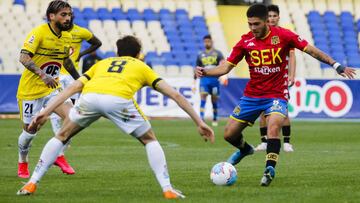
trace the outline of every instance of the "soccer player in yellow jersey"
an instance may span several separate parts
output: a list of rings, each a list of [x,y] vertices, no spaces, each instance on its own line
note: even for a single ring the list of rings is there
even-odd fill
[[[72,62],[69,57],[69,53],[72,37],[70,33],[65,31],[70,29],[71,13],[71,7],[66,1],[56,0],[49,3],[46,13],[47,18],[49,23],[40,25],[32,30],[28,35],[21,50],[20,62],[26,67],[20,79],[17,95],[21,119],[23,123],[23,130],[19,137],[18,143],[19,151],[19,155],[18,176],[22,178],[29,178],[28,161],[28,155],[32,140],[36,135],[38,128],[28,127],[34,116],[58,93],[58,85],[60,69],[63,65],[75,79],[80,76],[76,71]],[[62,104],[54,111],[63,118],[68,115],[71,104]],[[64,158],[62,161],[67,162]]]
[[[197,126],[199,134],[206,140],[214,141],[214,131],[204,123],[194,110],[189,102],[180,94],[162,79],[149,67],[144,63],[137,59],[141,49],[141,44],[135,37],[129,36],[125,36],[117,41],[118,57],[107,58],[97,63],[93,66],[81,77],[70,86],[58,95],[33,121],[31,126],[36,127],[44,124],[49,114],[73,94],[82,91],[82,94],[74,107],[70,110],[69,119],[66,119],[59,133],[46,144],[43,150],[38,164],[28,183],[18,191],[17,195],[27,195],[35,192],[37,184],[55,160],[57,154],[68,140],[82,130],[101,117],[107,118],[116,124],[121,130],[139,140],[145,147],[150,165],[163,191],[164,197],[168,199],[184,198],[185,196],[173,188],[170,181],[164,153],[158,141],[157,140],[149,122],[138,107],[133,97],[136,92],[144,86],[150,86],[156,90],[171,98],[190,116]]]
[[[72,37],[71,45],[70,50],[70,58],[73,62],[78,72],[79,72],[79,59],[83,56],[94,51],[100,47],[102,43],[96,36],[87,29],[79,26],[73,23],[74,16],[72,16],[71,23],[71,28],[67,31],[71,33]],[[70,143],[69,141],[68,143],[60,153],[58,158],[55,164],[61,167],[62,171],[67,174],[73,174],[75,173],[74,169],[67,164],[64,165],[65,161],[63,161],[64,157],[64,152]],[[65,68],[61,68],[60,73],[60,83],[63,89],[69,86],[74,80],[73,78]],[[55,134],[60,130],[62,122],[60,117],[54,113],[50,116],[51,120],[52,128]],[[81,44],[84,40],[88,42],[91,46],[84,51],[80,52],[81,48]],[[78,94],[76,94],[71,97],[72,102],[75,103],[75,101],[78,97]]]

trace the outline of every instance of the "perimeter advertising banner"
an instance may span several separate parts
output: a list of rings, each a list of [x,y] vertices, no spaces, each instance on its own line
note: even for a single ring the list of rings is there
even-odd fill
[[[360,80],[306,80],[299,77],[295,82],[294,86],[289,89],[290,94],[289,107],[289,116],[299,118],[360,118]],[[230,79],[228,87],[221,87],[221,110],[220,114],[224,116],[231,113],[234,107],[243,94],[243,91],[248,80],[246,79]]]
[[[290,117],[303,118],[360,118],[360,80],[313,80],[297,79],[295,84],[290,90],[289,113]],[[135,98],[139,105],[146,115],[157,117],[188,117],[172,100],[165,96],[150,88],[143,88],[136,94]],[[218,111],[220,116],[228,117],[241,97],[247,81],[247,79],[229,79],[229,86],[221,86],[220,91],[221,96],[220,98]],[[17,88],[20,75],[0,75],[0,113],[18,113],[19,111],[17,106],[16,95]],[[175,88],[191,102],[198,113],[199,110],[200,98],[198,91],[198,83],[194,85],[193,78],[167,78],[166,81]],[[205,116],[211,118],[212,116],[212,105],[208,97]],[[197,87],[195,91],[192,87]]]

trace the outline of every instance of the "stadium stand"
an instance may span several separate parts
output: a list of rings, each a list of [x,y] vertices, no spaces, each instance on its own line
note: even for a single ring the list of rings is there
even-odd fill
[[[75,21],[78,25],[89,28],[104,43],[97,53],[102,57],[115,56],[115,50],[114,42],[121,35],[134,35],[141,39],[145,56],[145,61],[163,76],[188,76],[192,74],[192,68],[195,64],[197,52],[202,48],[202,37],[207,34],[211,34],[214,39],[215,47],[220,50],[226,55],[231,47],[227,47],[215,0],[178,0],[174,1],[162,0],[108,0],[104,1],[90,0],[69,0],[74,9]],[[356,67],[360,67],[360,57],[358,42],[360,37],[359,33],[360,27],[360,1],[350,0],[273,0],[273,3],[279,5],[281,12],[281,25],[294,30],[309,41],[342,63]],[[0,44],[4,48],[0,50],[1,65],[0,72],[5,73],[19,73],[24,69],[18,61],[19,50],[27,33],[34,27],[44,22],[44,11],[49,1],[41,0],[1,0],[0,5],[0,26],[4,28],[0,35]],[[297,51],[297,75],[301,77],[314,78],[324,77],[329,78],[339,77],[326,64],[320,63],[306,54]],[[83,48],[89,47],[85,42]]]

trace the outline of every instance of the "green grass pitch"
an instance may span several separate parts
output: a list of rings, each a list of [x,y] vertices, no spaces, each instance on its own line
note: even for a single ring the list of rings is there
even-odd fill
[[[246,158],[236,167],[238,172],[238,181],[232,186],[226,187],[213,185],[209,178],[209,171],[215,163],[226,160],[235,149],[225,142],[222,137],[225,121],[220,122],[220,126],[215,128],[216,138],[216,144],[205,143],[196,132],[195,126],[188,120],[152,120],[152,125],[165,151],[172,183],[177,188],[182,191],[188,197],[183,202],[343,202],[360,202],[360,124],[355,122],[292,122],[292,141],[296,151],[292,153],[281,152],[275,178],[270,187],[264,188],[258,185],[263,172],[265,152],[258,152],[251,156]],[[17,178],[17,141],[21,125],[18,120],[0,120],[0,202],[154,202],[169,202],[162,198],[161,190],[148,164],[144,147],[136,140],[122,133],[110,122],[103,119],[95,123],[75,137],[67,153],[68,160],[75,169],[77,174],[70,176],[65,175],[56,167],[52,167],[42,180],[34,196],[19,197],[15,195],[24,180]],[[34,141],[30,156],[30,169],[33,170],[44,145],[52,135],[49,123],[46,124]],[[245,130],[244,134],[247,141],[254,145],[259,143],[258,124]]]

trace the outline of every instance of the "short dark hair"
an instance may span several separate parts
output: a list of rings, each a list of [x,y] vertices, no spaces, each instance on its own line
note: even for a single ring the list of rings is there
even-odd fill
[[[46,16],[48,21],[50,21],[50,14],[57,14],[61,9],[66,8],[70,8],[71,11],[72,9],[69,3],[65,1],[61,0],[54,0],[50,2],[46,11]]]
[[[212,39],[211,36],[212,35],[207,34],[209,35],[205,35],[203,38],[203,40],[208,39],[212,40],[210,39]]]
[[[277,13],[279,16],[280,12],[279,7],[276,5],[272,4],[267,6],[268,12],[272,11],[273,12]]]
[[[253,17],[257,17],[266,21],[268,17],[268,11],[267,7],[263,4],[255,4],[251,6],[250,6],[247,11],[247,17],[249,18]]]
[[[141,44],[139,40],[136,37],[128,35],[129,36],[125,36],[117,40],[116,44],[117,46],[117,52],[118,56],[126,56],[137,57],[141,50]]]

